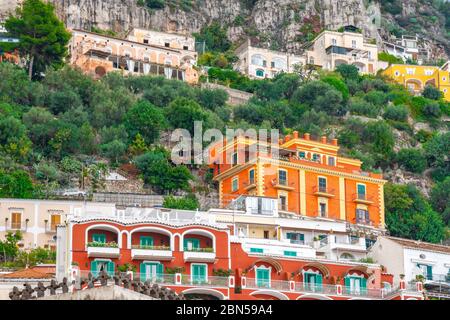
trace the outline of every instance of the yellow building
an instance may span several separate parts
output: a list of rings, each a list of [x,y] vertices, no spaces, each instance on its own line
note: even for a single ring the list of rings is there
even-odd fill
[[[394,64],[388,67],[383,73],[391,78],[395,81],[403,85],[415,94],[420,94],[426,85],[432,85],[440,89],[443,93],[445,101],[450,101],[450,60],[441,67],[434,66],[414,65]]]

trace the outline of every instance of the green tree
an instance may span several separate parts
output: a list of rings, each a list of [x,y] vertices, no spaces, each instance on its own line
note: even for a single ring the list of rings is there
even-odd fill
[[[135,137],[139,132],[147,143],[153,143],[159,137],[159,133],[166,127],[166,123],[163,112],[162,113],[161,109],[144,100],[142,100],[133,106],[126,114],[124,123],[128,133],[130,137]]]
[[[370,143],[373,151],[384,155],[388,155],[392,152],[394,144],[394,137],[392,131],[390,127],[386,122],[382,121],[369,121],[366,126],[363,133],[363,139]]]
[[[5,172],[0,172],[0,197],[9,198],[31,198],[33,194],[34,189],[32,181],[28,173],[22,170],[16,170],[9,173]]]
[[[352,79],[359,79],[359,72],[357,67],[353,65],[349,64],[340,64],[340,65],[336,67],[335,71],[341,74],[343,78],[347,80]]]
[[[450,132],[443,133],[437,134],[424,144],[425,155],[428,161],[428,165],[433,169],[433,176],[436,180],[441,181],[445,179],[450,173],[450,161],[448,161],[450,154]]]
[[[231,43],[228,39],[226,28],[222,28],[219,22],[214,22],[208,26],[204,26],[200,31],[200,33],[196,33],[192,34],[195,36],[197,42],[205,42],[205,51],[220,52],[225,52],[231,48]]]
[[[430,205],[416,187],[411,185],[402,185],[386,184],[384,191],[386,214],[386,224],[391,235],[411,239],[437,243],[445,238],[445,230],[444,223],[441,216],[437,212],[433,211]]]
[[[397,153],[396,158],[399,164],[407,170],[411,172],[418,173],[422,173],[426,169],[427,163],[423,150],[419,149],[410,148],[408,149],[402,149]]]
[[[408,109],[403,105],[393,105],[387,107],[383,116],[384,118],[388,120],[401,121],[406,121],[408,116]]]
[[[9,232],[5,235],[5,240],[1,241],[0,239],[0,257],[1,255],[3,261],[9,261],[13,259],[18,255],[19,251],[18,242],[23,239],[23,237],[20,231],[16,231],[15,233]]]
[[[169,153],[165,150],[161,148],[156,148],[135,158],[134,162],[136,166],[142,174],[145,183],[151,185],[156,191],[165,193],[180,190],[188,190],[189,186],[189,182],[192,178],[190,171],[183,165],[176,166],[171,163],[169,159]]]
[[[20,41],[18,46],[21,54],[28,57],[28,72],[29,78],[44,71],[47,66],[51,65],[56,67],[62,65],[63,59],[67,54],[67,45],[70,38],[70,33],[66,31],[63,23],[59,21],[54,12],[54,8],[52,4],[47,4],[40,0],[25,0],[20,8],[17,9],[17,16],[10,16],[5,23],[5,27],[12,36],[18,37]]]
[[[113,140],[113,141],[103,145],[101,145],[101,150],[103,155],[110,159],[113,164],[116,165],[118,164],[120,158],[123,157],[127,149],[127,146],[121,141],[117,140]]]
[[[445,222],[449,227],[450,221],[450,176],[441,182],[436,183],[431,190],[430,199],[431,204],[434,210],[441,213]]]
[[[168,196],[164,198],[163,207],[166,208],[185,210],[195,210],[199,208],[200,206],[199,202],[194,194],[189,194],[189,195],[182,197],[180,197]]]
[[[431,85],[426,85],[422,93],[422,96],[429,99],[435,100],[439,100],[443,97],[443,93],[437,88]]]
[[[177,129],[179,128],[186,129],[192,134],[194,133],[194,121],[201,121],[206,122],[208,119],[208,113],[196,102],[190,99],[186,98],[177,98],[166,108],[165,113],[168,120],[172,127],[172,128]]]

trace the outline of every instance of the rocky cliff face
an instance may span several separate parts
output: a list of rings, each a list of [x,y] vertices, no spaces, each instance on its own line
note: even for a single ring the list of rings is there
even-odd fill
[[[309,22],[313,16],[318,28],[335,29],[343,25],[352,24],[362,28],[367,35],[374,37],[376,33],[376,24],[379,20],[380,12],[378,4],[374,3],[366,7],[363,0],[260,0],[251,5],[246,5],[244,0],[193,0],[191,8],[167,7],[161,10],[150,10],[137,4],[138,0],[49,0],[55,5],[58,14],[65,22],[68,28],[76,28],[89,29],[93,26],[118,32],[125,32],[134,27],[150,28],[162,31],[174,31],[182,33],[198,32],[201,27],[217,20],[228,27],[229,36],[233,41],[250,34],[255,37],[265,45],[280,48],[296,49],[296,37],[302,34],[301,27]],[[0,0],[0,13],[10,11],[19,0]],[[236,23],[241,17],[244,23]]]
[[[102,29],[124,33],[135,27],[140,27],[164,31],[173,31],[181,33],[190,33],[199,31],[201,27],[217,21],[228,27],[228,36],[233,42],[249,35],[259,41],[261,46],[297,52],[305,38],[306,30],[317,32],[323,29],[334,29],[350,24],[361,28],[366,36],[376,38],[379,32],[386,37],[393,25],[401,29],[401,25],[406,26],[406,33],[422,32],[428,37],[438,42],[442,52],[449,47],[444,25],[441,20],[445,21],[444,15],[428,3],[421,4],[424,0],[399,0],[393,1],[400,7],[400,11],[394,14],[383,6],[380,10],[380,1],[370,0],[191,0],[191,5],[180,6],[181,1],[165,1],[172,4],[163,9],[153,10],[138,5],[138,0],[47,0],[54,4],[59,15],[69,28],[89,29],[93,26]],[[0,19],[13,10],[16,4],[23,0],[0,0]],[[419,20],[420,28],[410,28],[405,21],[415,21]],[[437,21],[428,25],[426,19],[430,16]]]

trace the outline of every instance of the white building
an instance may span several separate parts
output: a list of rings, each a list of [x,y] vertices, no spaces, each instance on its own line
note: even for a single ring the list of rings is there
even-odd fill
[[[292,73],[296,64],[305,64],[306,62],[304,57],[283,52],[260,48],[252,46],[250,38],[237,48],[235,52],[239,59],[235,66],[235,70],[252,78],[258,79],[271,78],[275,77],[279,73],[283,72],[288,73]]]
[[[404,275],[405,279],[407,283],[423,277],[425,281],[425,286],[434,282],[443,282],[449,284],[450,264],[450,246],[441,245],[393,237],[383,236],[378,238],[377,242],[372,246],[368,255],[374,259],[378,263],[386,267],[389,272],[394,275],[394,284],[398,284],[400,279],[400,275]]]

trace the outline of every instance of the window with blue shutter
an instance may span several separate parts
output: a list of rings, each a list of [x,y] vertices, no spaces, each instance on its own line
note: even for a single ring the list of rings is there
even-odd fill
[[[366,197],[366,186],[361,184],[359,184],[358,183],[357,188],[358,199],[365,199]]]
[[[90,270],[93,276],[96,277],[98,276],[97,261],[93,260],[95,261],[91,261],[91,268]]]
[[[316,292],[321,292],[322,290],[323,278],[321,274],[316,274],[315,281],[316,288]]]
[[[297,252],[295,251],[284,251],[284,255],[287,256],[292,256],[296,257],[297,256]]]
[[[104,234],[93,234],[92,236],[92,240],[93,242],[106,243],[106,235]]]
[[[140,247],[143,248],[148,248],[153,246],[153,237],[149,236],[140,236]]]
[[[164,266],[162,263],[156,262],[145,262],[140,264],[140,275],[141,273],[140,280],[141,278],[143,282],[149,280],[153,282],[163,279],[164,271]]]
[[[250,248],[250,252],[253,253],[263,253],[264,250],[261,248]]]
[[[184,250],[187,251],[198,251],[199,248],[200,250],[200,240],[195,238],[185,238],[184,241]]]
[[[191,266],[191,270],[192,274],[191,277],[192,281],[194,284],[198,284],[207,282],[206,269],[206,265],[200,264],[192,264]]]
[[[269,274],[270,269],[261,268],[257,268],[256,271],[256,281],[257,287],[264,288],[270,288],[270,272]]]
[[[107,272],[109,276],[114,276],[115,269],[114,262],[110,261],[109,261],[107,265]]]

